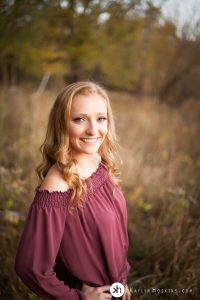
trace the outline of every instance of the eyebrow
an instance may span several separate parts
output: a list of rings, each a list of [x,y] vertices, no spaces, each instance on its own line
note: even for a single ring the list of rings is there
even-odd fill
[[[79,112],[81,113],[75,113],[70,116],[74,117],[72,116],[78,116],[76,115],[80,116],[79,115],[87,117],[90,115],[83,113]],[[101,113],[97,113],[96,116],[105,115],[107,115],[107,113],[103,112],[99,112]]]

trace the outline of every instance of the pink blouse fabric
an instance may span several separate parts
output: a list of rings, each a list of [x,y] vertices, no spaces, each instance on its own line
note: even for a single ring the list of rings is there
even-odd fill
[[[95,173],[86,180],[87,184],[87,192],[85,205],[83,210],[77,209],[73,215],[68,212],[67,207],[67,203],[72,193],[72,189],[65,192],[50,192],[37,187],[34,199],[30,207],[24,230],[18,247],[15,264],[15,269],[17,274],[32,291],[43,299],[48,300],[87,300],[81,289],[83,283],[94,286],[110,285],[115,282],[126,283],[128,274],[131,268],[127,260],[128,245],[127,222],[127,213],[126,202],[120,188],[116,186],[110,177],[105,166],[101,163]]]

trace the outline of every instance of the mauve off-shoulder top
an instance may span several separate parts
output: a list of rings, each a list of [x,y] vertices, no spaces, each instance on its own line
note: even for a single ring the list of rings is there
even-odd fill
[[[65,192],[50,192],[37,187],[35,196],[29,210],[25,225],[17,251],[15,263],[15,269],[18,275],[29,288],[36,294],[43,299],[48,300],[87,300],[81,289],[83,283],[94,286],[110,285],[115,282],[126,283],[127,277],[130,270],[130,265],[127,260],[128,243],[127,224],[127,213],[126,202],[120,188],[116,186],[110,177],[105,166],[101,163],[96,171],[86,180],[87,186],[86,202],[83,210],[79,209],[72,215],[67,209],[67,202],[70,198],[72,192],[70,189]]]

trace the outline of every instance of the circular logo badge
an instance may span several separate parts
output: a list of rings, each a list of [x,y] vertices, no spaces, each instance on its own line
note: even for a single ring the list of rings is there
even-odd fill
[[[120,282],[117,282],[113,283],[110,287],[110,292],[113,297],[121,297],[124,293],[124,288],[123,284],[119,283]]]

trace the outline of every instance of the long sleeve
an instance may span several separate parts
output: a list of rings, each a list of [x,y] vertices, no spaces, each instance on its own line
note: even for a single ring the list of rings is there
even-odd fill
[[[55,192],[51,193],[40,190],[42,191],[37,191],[33,202],[30,207],[28,215],[18,248],[15,263],[15,271],[25,284],[36,294],[40,297],[45,300],[86,300],[85,295],[80,290],[71,288],[65,284],[56,277],[56,273],[52,271],[59,249],[62,240],[66,218],[66,193],[61,193],[59,194]]]

